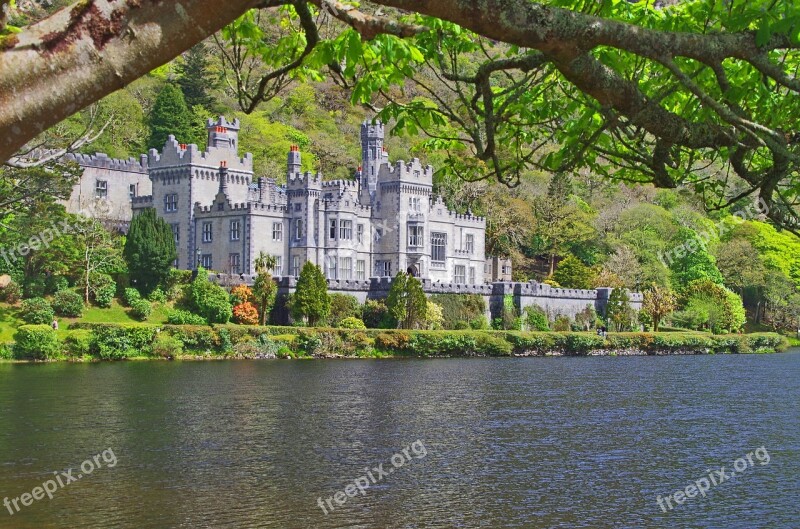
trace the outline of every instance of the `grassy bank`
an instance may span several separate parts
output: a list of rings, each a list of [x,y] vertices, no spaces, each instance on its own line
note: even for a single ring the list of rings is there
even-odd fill
[[[363,330],[233,325],[204,326],[77,322],[55,334],[46,326],[22,326],[18,335],[19,346],[2,348],[0,356],[7,360],[61,360],[80,361],[149,358],[233,358],[428,357],[640,355],[764,353],[784,351],[788,345],[786,338],[774,333],[758,333],[739,335],[714,335],[696,332],[675,333],[613,333],[604,338],[593,333],[563,332],[479,331],[474,330],[454,331]]]

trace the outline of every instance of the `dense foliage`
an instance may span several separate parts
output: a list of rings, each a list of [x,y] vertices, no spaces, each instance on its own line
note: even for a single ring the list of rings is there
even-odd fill
[[[173,263],[177,257],[177,253],[172,228],[163,218],[159,216],[154,208],[146,208],[133,218],[125,243],[124,256],[127,263],[131,282],[141,293],[148,294],[166,281]]]
[[[327,281],[319,267],[308,261],[304,265],[299,276],[292,302],[292,317],[299,321],[306,321],[310,327],[325,321],[331,311],[331,300],[327,293]]]

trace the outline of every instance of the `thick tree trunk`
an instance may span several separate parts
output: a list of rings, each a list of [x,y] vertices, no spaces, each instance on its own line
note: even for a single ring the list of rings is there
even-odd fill
[[[0,160],[6,160],[36,135],[81,109],[128,84],[155,68],[167,62],[228,24],[249,8],[264,1],[248,0],[89,0],[74,4],[16,35],[14,41],[5,40],[0,57],[0,139]]]

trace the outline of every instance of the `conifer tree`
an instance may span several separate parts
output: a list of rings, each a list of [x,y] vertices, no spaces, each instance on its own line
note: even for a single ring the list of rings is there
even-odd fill
[[[177,257],[177,253],[172,228],[161,218],[157,214],[155,208],[147,208],[133,218],[123,251],[123,255],[128,265],[129,274],[133,285],[143,294],[147,295],[160,285],[164,283],[168,276],[173,263]]]
[[[169,135],[174,135],[179,143],[197,143],[198,135],[192,125],[193,117],[185,102],[183,94],[175,85],[167,83],[159,93],[156,99],[149,121],[150,136],[148,142],[148,148],[162,149]]]
[[[330,311],[330,299],[327,293],[327,281],[319,267],[307,260],[299,276],[292,304],[292,316],[298,320],[305,318],[309,326],[316,326],[325,320]]]
[[[192,108],[198,105],[211,111],[214,100],[208,91],[214,87],[215,81],[209,69],[208,51],[204,44],[200,43],[183,54],[182,61],[178,63],[177,70],[179,75],[178,83],[184,96],[187,107]]]

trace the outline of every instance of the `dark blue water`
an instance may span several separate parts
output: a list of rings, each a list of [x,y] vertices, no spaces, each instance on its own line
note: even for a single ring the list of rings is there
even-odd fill
[[[12,514],[0,504],[0,528],[482,528],[800,528],[800,352],[779,355],[740,356],[319,361],[145,362],[85,365],[0,365],[0,498],[17,498],[60,473],[106,451],[113,468],[101,456],[92,472],[56,491]],[[655,498],[670,495],[723,466],[732,471],[734,461],[762,446],[770,459],[766,465],[753,454],[743,473],[663,513]],[[393,472],[350,498],[344,488],[380,464]],[[332,498],[328,515],[317,503]],[[402,467],[392,468],[392,456],[397,454]]]

